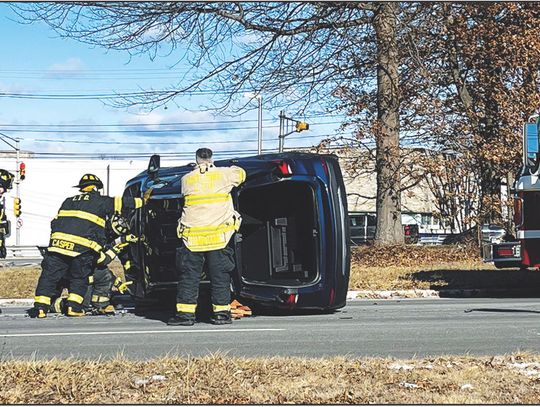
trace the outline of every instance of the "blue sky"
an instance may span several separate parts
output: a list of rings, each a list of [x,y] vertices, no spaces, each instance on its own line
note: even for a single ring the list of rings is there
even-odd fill
[[[78,99],[74,100],[42,99],[43,95],[89,95],[134,92],[143,89],[163,89],[174,84],[174,77],[188,68],[182,64],[171,67],[177,60],[172,56],[162,56],[151,60],[147,55],[130,57],[127,53],[96,48],[75,41],[60,38],[44,23],[22,24],[9,20],[17,18],[7,3],[0,3],[0,30],[2,63],[0,67],[0,131],[8,136],[21,138],[21,148],[35,152],[112,153],[136,152],[142,154],[182,152],[191,152],[203,144],[229,155],[244,155],[256,150],[257,126],[257,110],[238,116],[228,115],[215,117],[212,113],[202,110],[207,100],[202,96],[183,97],[150,112],[140,107],[121,109],[111,107],[98,100]],[[332,134],[339,124],[340,117],[308,117],[311,127],[310,131],[292,135],[286,141],[286,147],[310,146],[321,140],[321,135]],[[263,108],[265,149],[277,147],[278,112]],[[39,99],[20,98],[21,95],[38,95]],[[186,144],[164,144],[177,142]]]

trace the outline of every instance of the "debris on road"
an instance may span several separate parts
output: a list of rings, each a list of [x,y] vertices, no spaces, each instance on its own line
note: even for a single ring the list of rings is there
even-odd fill
[[[235,300],[234,299],[230,305],[231,307],[231,317],[234,319],[239,319],[245,317],[252,316],[252,311],[248,306],[242,305],[239,301]]]
[[[540,378],[540,363],[533,362],[531,363],[511,363],[507,364],[508,367],[515,370],[524,375],[531,377],[535,377]]]
[[[410,389],[414,389],[419,388],[419,386],[413,383],[401,382],[400,385],[402,387]]]
[[[134,382],[135,386],[139,387],[148,385],[149,384],[153,382],[163,382],[166,380],[166,376],[162,375],[154,375],[149,378],[141,379],[135,379]]]
[[[414,365],[395,363],[394,363],[390,365],[389,364],[388,368],[394,370],[412,370],[416,367]]]

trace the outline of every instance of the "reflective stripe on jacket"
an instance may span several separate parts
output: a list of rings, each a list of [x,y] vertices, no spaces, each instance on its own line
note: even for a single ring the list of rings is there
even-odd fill
[[[143,202],[141,198],[123,197],[114,198],[100,195],[97,191],[80,194],[66,199],[61,206],[56,217],[51,223],[51,236],[48,251],[72,257],[76,257],[85,252],[91,250],[99,253],[107,242],[105,225],[107,217],[124,209],[135,209],[141,207]]]
[[[235,211],[230,191],[245,181],[246,173],[242,168],[236,166],[226,167],[216,167],[211,164],[201,164],[182,178],[181,185],[184,196],[184,205],[178,228],[178,236],[182,239],[189,250],[196,252],[221,249],[227,245],[231,237],[240,227],[241,219],[239,213]]]

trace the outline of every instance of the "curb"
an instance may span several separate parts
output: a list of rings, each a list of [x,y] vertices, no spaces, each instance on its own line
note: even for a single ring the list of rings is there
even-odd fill
[[[30,298],[20,298],[18,299],[0,299],[0,306],[32,306],[34,302],[34,300]]]
[[[415,298],[440,298],[439,291],[425,289],[425,290],[418,289],[416,290],[368,290],[348,291],[347,300],[362,299],[392,299]]]
[[[346,299],[349,301],[364,299],[418,299],[425,298],[429,299],[442,298],[465,298],[502,295],[521,297],[525,294],[523,290],[517,289],[452,289],[442,290],[418,289],[412,290],[349,290]],[[32,298],[20,298],[16,299],[0,299],[0,306],[32,306],[34,301]],[[539,294],[536,290],[532,290],[531,294],[536,298]]]

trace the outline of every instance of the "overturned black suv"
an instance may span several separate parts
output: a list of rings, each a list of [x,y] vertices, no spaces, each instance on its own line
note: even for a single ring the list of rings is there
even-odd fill
[[[216,161],[215,166],[237,165],[245,169],[247,174],[246,182],[231,192],[237,210],[242,216],[242,223],[239,231],[230,243],[235,251],[237,267],[232,276],[233,288],[236,297],[249,303],[272,308],[333,310],[345,306],[350,270],[349,230],[346,196],[342,175],[336,156],[293,152]],[[124,195],[141,196],[150,188],[154,190],[146,206],[136,212],[132,220],[133,231],[146,238],[132,252],[138,271],[136,296],[140,300],[151,297],[161,298],[164,290],[174,292],[176,288],[175,250],[180,244],[176,229],[184,201],[180,181],[181,177],[193,169],[193,165],[160,168],[159,156],[152,156],[148,170],[128,181]],[[204,271],[202,284],[208,284]]]

